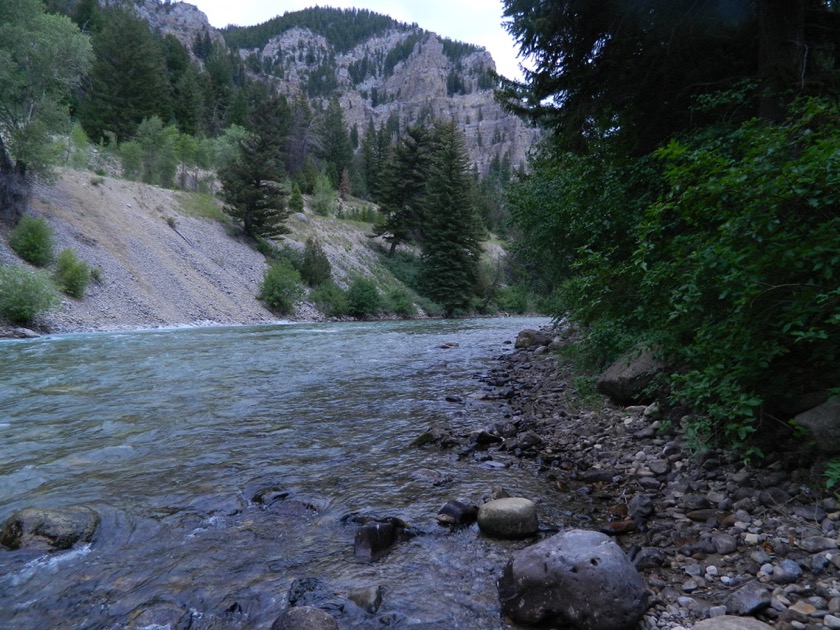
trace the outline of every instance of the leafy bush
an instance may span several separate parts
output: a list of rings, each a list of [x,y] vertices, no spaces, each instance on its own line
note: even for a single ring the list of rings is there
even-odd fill
[[[14,324],[27,325],[39,314],[47,311],[56,306],[60,300],[58,292],[45,274],[40,271],[34,271],[22,265],[5,265],[0,267],[0,317]]]
[[[67,294],[78,299],[82,298],[89,283],[91,278],[91,268],[84,262],[78,259],[72,249],[67,248],[60,253],[57,260],[57,268],[54,276],[57,286]]]
[[[403,289],[396,288],[389,290],[385,297],[385,309],[389,312],[399,316],[409,318],[417,315],[417,309],[410,294]]]
[[[382,255],[380,261],[386,269],[406,286],[415,291],[419,291],[420,287],[420,272],[421,264],[418,256],[408,251],[402,250],[396,250],[392,256]]]
[[[337,204],[337,196],[329,177],[321,172],[315,179],[312,202],[312,206],[316,213],[323,216],[327,216],[331,214],[335,211]]]
[[[687,403],[710,419],[712,433],[742,445],[756,429],[761,410],[774,410],[824,381],[838,378],[840,328],[840,171],[840,109],[818,101],[804,101],[784,125],[754,120],[726,133],[708,134],[672,142],[657,154],[664,164],[669,193],[647,211],[633,263],[645,272],[641,285],[641,314],[667,355],[681,367],[671,382],[674,400]],[[823,382],[826,388],[837,382]]]
[[[333,281],[328,280],[314,289],[310,295],[311,299],[322,313],[328,317],[339,317],[348,314],[348,303],[346,293],[337,285]]]
[[[270,307],[281,314],[287,314],[293,312],[295,302],[301,298],[304,292],[300,275],[286,260],[279,260],[266,270],[259,294],[259,299],[265,302]]]
[[[372,280],[360,277],[354,279],[347,291],[348,312],[351,316],[359,318],[369,316],[379,312],[383,301],[375,284]]]
[[[45,219],[24,216],[15,228],[10,232],[8,242],[10,247],[24,260],[36,266],[46,266],[53,260],[54,252],[53,231]]]
[[[529,296],[527,288],[518,284],[500,289],[497,294],[496,299],[498,307],[503,311],[507,313],[523,314],[529,312]]]
[[[307,239],[303,253],[303,258],[299,270],[302,278],[311,287],[317,286],[325,282],[330,279],[332,272],[332,268],[330,262],[319,241],[313,238]]]

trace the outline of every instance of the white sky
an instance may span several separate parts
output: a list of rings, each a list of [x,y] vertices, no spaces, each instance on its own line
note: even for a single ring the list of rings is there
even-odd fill
[[[503,8],[501,0],[279,0],[273,2],[262,0],[185,0],[197,7],[207,15],[211,25],[218,28],[233,24],[244,26],[262,23],[276,16],[314,6],[329,6],[337,8],[355,8],[366,9],[392,17],[401,22],[416,23],[419,27],[452,39],[485,47],[493,57],[499,73],[510,78],[521,79],[519,67],[518,51],[512,39],[501,25]]]

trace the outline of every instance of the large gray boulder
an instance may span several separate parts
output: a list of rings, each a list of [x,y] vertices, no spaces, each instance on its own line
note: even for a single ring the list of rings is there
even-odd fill
[[[796,423],[810,431],[819,450],[829,454],[840,453],[840,397],[836,397],[814,408],[799,414],[794,419]]]
[[[663,363],[657,358],[652,350],[650,349],[624,356],[611,365],[599,378],[596,384],[598,391],[607,396],[615,402],[622,405],[628,405],[645,401],[644,390],[652,383],[654,379],[663,369]]]
[[[649,594],[642,578],[619,546],[608,536],[599,532],[584,530],[568,530],[527,548],[514,553],[498,582],[499,596],[503,613],[517,623],[533,625],[549,623],[578,630],[629,630],[634,628],[647,609]]]
[[[81,506],[56,509],[27,508],[17,511],[7,519],[0,535],[0,544],[11,549],[28,548],[47,551],[66,550],[78,542],[91,542],[101,519],[94,509]]]

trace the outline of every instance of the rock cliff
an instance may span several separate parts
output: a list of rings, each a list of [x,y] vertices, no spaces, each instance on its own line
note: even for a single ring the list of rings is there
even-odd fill
[[[239,48],[231,34],[239,29],[225,29],[225,33],[248,65],[252,78],[272,83],[277,90],[290,96],[304,92],[317,107],[325,107],[330,98],[337,97],[342,107],[348,126],[362,136],[371,121],[377,128],[387,124],[403,129],[410,125],[436,118],[454,118],[464,131],[470,156],[480,173],[485,174],[493,160],[507,161],[513,169],[524,165],[530,147],[541,137],[541,132],[504,111],[494,99],[494,61],[486,49],[442,38],[415,25],[409,25],[390,20],[387,28],[375,28],[368,36],[356,37],[352,46],[346,46],[294,21],[276,19],[258,27],[264,31],[267,25],[277,30],[255,47]],[[223,33],[209,24],[206,15],[190,3],[140,0],[133,4],[137,12],[159,33],[173,35],[189,48],[196,37],[208,32],[214,41],[224,41]]]

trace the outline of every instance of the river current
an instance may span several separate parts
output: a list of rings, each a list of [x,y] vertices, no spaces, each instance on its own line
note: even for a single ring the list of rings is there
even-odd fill
[[[507,627],[500,617],[495,582],[511,551],[525,544],[489,540],[474,527],[451,533],[434,522],[443,503],[458,497],[479,503],[495,485],[537,500],[546,493],[545,482],[525,468],[484,465],[434,449],[413,447],[411,442],[436,422],[475,431],[499,420],[500,403],[480,400],[481,380],[520,330],[547,322],[525,318],[230,327],[64,335],[33,340],[0,342],[0,523],[19,508],[88,505],[103,517],[94,542],[50,555],[0,548],[0,628],[44,629],[63,628],[268,628],[287,604],[287,592],[297,579],[315,577],[335,598],[334,613],[342,627],[377,627],[495,629]],[[354,525],[346,520],[351,513],[400,517],[420,533],[374,564],[353,559]],[[349,589],[381,585],[384,603],[375,614],[349,610],[341,596]],[[282,488],[308,509],[268,509],[251,501],[258,489]],[[541,517],[552,521],[551,506],[541,505]]]

